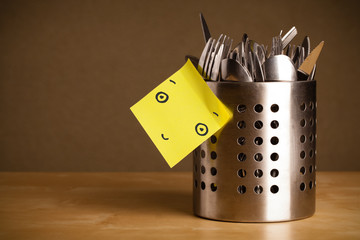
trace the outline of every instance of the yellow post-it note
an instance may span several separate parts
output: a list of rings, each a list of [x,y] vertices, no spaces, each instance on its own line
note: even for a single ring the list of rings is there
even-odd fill
[[[133,113],[167,162],[171,168],[197,147],[226,124],[233,115],[226,107],[214,94],[189,60],[184,66],[169,78],[163,82],[138,102],[130,108]]]

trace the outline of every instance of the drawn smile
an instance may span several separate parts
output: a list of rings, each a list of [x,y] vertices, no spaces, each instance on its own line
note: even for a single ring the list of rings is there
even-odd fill
[[[166,138],[163,133],[162,135],[161,133],[161,137],[165,140],[169,140],[169,138]]]

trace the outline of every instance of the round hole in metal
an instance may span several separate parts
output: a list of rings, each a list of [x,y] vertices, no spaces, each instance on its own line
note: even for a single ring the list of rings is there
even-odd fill
[[[271,104],[271,111],[274,112],[274,113],[279,111],[279,106],[277,104],[273,104],[272,106]]]
[[[238,189],[237,189],[240,194],[244,194],[246,191],[246,186],[242,185],[238,186]]]
[[[306,139],[305,135],[301,135],[300,138],[300,142],[303,143],[307,140]]]
[[[201,188],[203,191],[206,187],[205,181],[204,183],[202,180],[201,184]]]
[[[270,141],[272,145],[277,145],[279,143],[279,139],[278,138],[274,136],[275,137],[272,137]]]
[[[257,129],[261,129],[263,126],[263,125],[262,121],[259,120],[254,123],[254,127]]]
[[[309,141],[312,142],[313,142],[314,138],[312,132],[309,136]]]
[[[310,110],[314,110],[314,103],[311,101],[310,100],[309,106]]]
[[[309,189],[312,189],[313,185],[312,181],[310,181],[309,184]]]
[[[201,150],[201,157],[204,158],[205,158],[206,154],[204,150]]]
[[[309,126],[313,126],[314,123],[313,118],[310,118],[309,122]]]
[[[254,192],[257,194],[261,194],[263,191],[263,187],[259,185],[256,185],[254,188]]]
[[[300,154],[300,158],[303,159],[306,157],[305,151],[301,151]]]
[[[210,139],[212,144],[215,144],[217,141],[217,137],[213,135],[212,135]]]
[[[278,153],[273,153],[270,155],[270,159],[273,161],[277,161],[279,158],[279,157]]]
[[[217,189],[217,185],[215,183],[211,183],[211,187],[210,185],[211,191],[215,192]]]
[[[217,157],[217,153],[214,151],[212,151],[210,155],[211,155],[211,159],[215,160]]]
[[[254,139],[254,143],[257,145],[261,145],[263,143],[263,139],[261,137],[257,137]]]
[[[304,119],[300,120],[300,125],[301,127],[305,127],[306,123],[306,121],[307,120]]]
[[[246,141],[245,142],[245,137],[239,137],[237,141],[239,145],[244,145]]]
[[[279,191],[279,187],[277,185],[273,185],[270,187],[270,191],[274,194],[275,194]]]
[[[254,172],[254,176],[258,178],[261,178],[263,175],[263,171],[260,169],[256,169]]]
[[[242,178],[246,176],[246,170],[242,169],[239,169],[238,172],[238,176]]]
[[[306,171],[305,167],[301,167],[300,169],[300,173],[303,175],[304,175]]]
[[[239,153],[237,157],[239,161],[245,161],[247,157],[245,153]]]
[[[300,108],[301,111],[305,111],[306,107],[306,104],[305,103],[301,103]]]
[[[256,153],[254,156],[254,160],[258,162],[262,161],[263,159],[263,157],[261,153]]]
[[[270,171],[270,175],[273,177],[277,177],[279,175],[279,171],[277,169],[273,169]]]
[[[259,113],[263,111],[263,106],[261,104],[257,104],[257,106],[256,104],[254,108],[255,112]]]
[[[204,174],[205,174],[206,171],[205,166],[201,166],[201,173]]]
[[[211,175],[215,176],[217,173],[217,169],[214,167],[212,167],[210,171],[211,173]]]
[[[309,151],[309,156],[311,159],[314,155],[314,153],[312,149]]]
[[[303,191],[304,191],[306,187],[305,183],[301,183],[300,186],[300,190]]]
[[[245,121],[239,121],[237,124],[237,125],[239,129],[243,129],[246,128],[246,124]]]
[[[313,166],[311,164],[309,167],[309,172],[312,173],[313,171]]]
[[[246,105],[241,104],[237,106],[237,109],[239,113],[244,113],[246,110]]]
[[[270,124],[273,129],[277,129],[279,126],[279,122],[277,120],[273,120]]]

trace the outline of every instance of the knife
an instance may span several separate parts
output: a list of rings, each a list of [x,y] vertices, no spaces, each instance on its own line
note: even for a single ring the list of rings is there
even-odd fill
[[[205,44],[207,43],[211,36],[210,32],[209,31],[208,27],[204,18],[201,12],[200,14],[200,20],[202,28],[204,38],[205,42]]]
[[[285,49],[285,48],[293,39],[297,34],[297,30],[294,25],[294,27],[293,27],[284,35],[285,36],[281,38],[282,44],[282,48],[281,50]]]
[[[298,70],[297,71],[299,80],[307,80],[313,69],[319,56],[324,45],[324,41],[323,41],[319,43],[319,44],[308,56],[300,66]]]

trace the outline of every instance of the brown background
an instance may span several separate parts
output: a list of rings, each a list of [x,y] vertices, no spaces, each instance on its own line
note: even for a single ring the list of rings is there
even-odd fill
[[[0,1],[0,171],[169,171],[168,166],[129,110],[132,105],[183,65],[185,54],[200,55],[204,44],[198,14],[202,11],[214,36],[224,33],[230,35],[237,43],[245,31],[255,41],[269,45],[272,37],[282,29],[287,32],[294,24],[300,32],[294,42],[300,43],[305,35],[310,35],[313,46],[325,39],[325,46],[318,62],[317,78],[318,82],[318,137],[317,158],[319,170],[360,170],[358,145],[360,136],[359,125],[359,25],[360,15],[357,1],[163,1]],[[188,157],[171,171],[191,170],[192,160]]]

